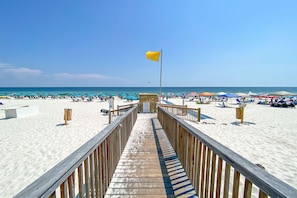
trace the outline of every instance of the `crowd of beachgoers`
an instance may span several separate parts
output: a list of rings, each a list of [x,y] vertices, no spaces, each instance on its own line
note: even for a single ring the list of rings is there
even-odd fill
[[[162,99],[167,100],[170,98],[178,98],[187,99],[191,101],[195,101],[199,104],[208,103],[214,101],[220,101],[226,103],[231,100],[235,98],[237,103],[246,103],[255,102],[258,104],[269,105],[275,107],[295,107],[297,103],[297,93],[293,93],[285,91],[278,91],[278,92],[259,94],[251,92],[245,93],[230,93],[220,92],[216,93],[206,92],[199,93],[195,92],[183,93],[182,94],[178,93],[162,93]],[[131,94],[127,93],[112,94],[104,93],[93,94],[87,93],[61,93],[63,94],[44,93],[40,94],[36,93],[12,93],[12,94],[0,96],[1,101],[1,98],[14,99],[70,99],[75,102],[84,101],[107,101],[111,97],[118,97],[118,98],[130,101],[138,100],[138,93]],[[4,103],[0,101],[0,105]]]

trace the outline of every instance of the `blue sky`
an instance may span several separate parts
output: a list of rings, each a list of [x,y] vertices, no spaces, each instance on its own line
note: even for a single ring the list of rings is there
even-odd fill
[[[8,0],[1,0],[0,5],[0,87],[84,86],[105,87],[119,86],[124,87],[153,86],[158,87],[160,83],[160,62],[151,61],[145,58],[146,51],[158,51],[162,49],[162,86],[166,87],[201,86],[297,86],[297,0],[291,0],[215,0],[202,1],[198,0],[181,1],[157,0],[146,1],[134,0],[117,1],[113,0],[104,1],[100,0],[70,1],[56,0],[28,0],[24,1]]]

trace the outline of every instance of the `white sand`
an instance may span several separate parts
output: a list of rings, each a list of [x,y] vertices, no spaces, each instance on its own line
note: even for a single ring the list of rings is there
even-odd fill
[[[105,101],[79,102],[74,102],[70,99],[51,99],[47,100],[43,99],[25,100],[1,100],[4,104],[0,108],[18,105],[37,105],[39,108],[39,113],[31,116],[17,118],[5,119],[5,114],[3,110],[0,111],[0,151],[1,155],[0,166],[0,197],[11,197],[31,183],[90,139],[108,125],[108,116],[100,112],[100,109],[109,109],[109,103]],[[64,125],[64,108],[72,108],[72,120],[68,121],[68,125]],[[118,105],[131,103],[123,100],[115,99],[115,109]]]
[[[95,101],[89,102],[73,102],[69,99],[61,99],[47,100],[43,99],[25,100],[2,100],[3,104],[0,108],[11,106],[16,104],[27,105],[37,105],[40,112],[36,115],[19,118],[5,119],[4,111],[0,111],[0,150],[1,156],[0,167],[0,197],[11,197],[35,180],[91,138],[108,125],[108,117],[100,112],[100,109],[108,109],[109,105],[108,102]],[[199,129],[252,162],[262,164],[268,172],[296,188],[297,188],[297,137],[296,133],[297,121],[297,109],[285,108],[275,108],[268,106],[253,104],[248,104],[245,110],[245,124],[241,125],[235,117],[235,106],[228,108],[224,108],[218,107],[218,103],[214,103],[201,105],[185,100],[185,104],[191,107],[200,107],[202,113],[215,119],[202,119],[200,123],[188,122]],[[68,125],[63,125],[64,108],[72,108],[72,119]],[[126,100],[115,99],[115,106],[119,104],[129,104]],[[176,104],[182,104],[182,99],[170,99],[170,101]]]

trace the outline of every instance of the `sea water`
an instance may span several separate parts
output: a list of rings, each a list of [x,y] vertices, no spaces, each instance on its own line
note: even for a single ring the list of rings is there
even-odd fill
[[[160,87],[99,87],[0,87],[0,96],[24,95],[35,96],[60,95],[97,95],[102,95],[111,96],[123,94],[128,95],[137,95],[140,93],[155,93],[159,94],[162,92],[163,95],[168,95],[168,94],[180,96],[185,95],[188,93],[195,92],[199,93],[204,92],[209,92],[216,93],[220,92],[233,93],[245,93],[252,92],[258,94],[267,94],[278,91],[286,91],[291,92],[297,94],[297,87]]]

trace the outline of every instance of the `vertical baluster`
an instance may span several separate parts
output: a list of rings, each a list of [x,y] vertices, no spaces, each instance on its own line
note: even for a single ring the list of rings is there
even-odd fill
[[[90,182],[89,167],[89,158],[86,158],[84,161],[84,169],[85,181],[86,197],[90,197],[90,192],[89,194],[90,190],[90,185],[89,180]]]
[[[206,171],[205,186],[205,197],[208,197],[209,188],[210,182],[209,183],[210,173],[210,163],[211,151],[207,146],[207,158],[206,165],[207,163],[206,167]]]
[[[200,193],[199,188],[200,184],[201,170],[201,163],[202,153],[201,155],[202,151],[202,145],[201,141],[197,140],[197,151],[196,166],[195,183],[195,190],[198,194],[198,195],[200,198],[199,191]]]
[[[211,175],[210,190],[210,197],[214,197],[214,185],[215,181],[216,167],[216,155],[213,151],[212,158],[212,162]]]
[[[98,154],[97,149],[99,148],[96,148],[94,152],[94,162],[95,172],[94,176],[95,182],[95,187],[96,197],[98,198],[99,196],[99,177],[98,162]]]
[[[234,170],[234,174],[233,187],[233,197],[235,198],[239,196],[239,190],[240,176],[240,172],[239,172],[236,170]]]
[[[75,196],[74,183],[74,176],[72,173],[68,178],[67,180],[68,184],[69,197],[72,198],[76,197]]]
[[[91,153],[89,160],[90,158],[90,183],[91,197],[94,197],[94,153]]]
[[[229,194],[229,190],[230,178],[230,165],[227,163],[226,162],[225,173],[224,188],[224,192],[223,196],[224,198],[228,198]]]
[[[190,144],[189,159],[188,158],[190,166],[189,171],[189,178],[192,184],[193,184],[193,179],[195,160],[194,158],[195,154],[194,140],[194,136],[192,135],[190,135]]]
[[[104,171],[103,164],[104,160],[103,159],[102,144],[100,144],[98,150],[98,154],[99,160],[98,158],[99,164],[99,171],[98,169],[99,177],[99,182],[100,188],[99,186],[100,193],[100,197],[104,197],[104,187],[103,189],[104,185]]]
[[[268,198],[268,195],[266,193],[261,190],[259,192],[259,198]]]
[[[78,170],[78,178],[79,192],[79,196],[82,197],[83,197],[83,176],[82,165],[83,164],[79,165]]]
[[[245,181],[244,194],[244,198],[251,198],[252,188],[252,182],[250,182],[246,177]]]
[[[222,169],[223,161],[219,156],[218,163],[217,177],[216,188],[216,197],[220,197],[221,191],[222,174]]]
[[[206,152],[206,145],[203,145],[203,155],[202,159],[201,174],[201,180],[200,195],[202,197],[204,197],[205,179],[205,168]]]

